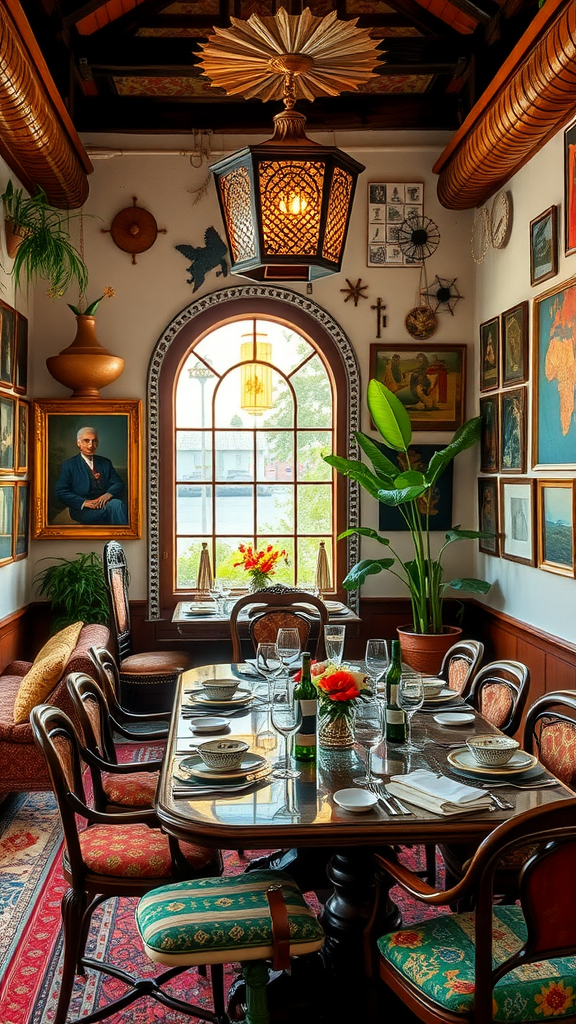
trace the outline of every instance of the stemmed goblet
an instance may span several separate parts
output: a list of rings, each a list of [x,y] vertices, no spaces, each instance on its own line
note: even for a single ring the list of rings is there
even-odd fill
[[[295,684],[289,674],[273,679],[272,688],[271,718],[274,729],[284,737],[284,751],[283,762],[279,762],[272,773],[274,778],[286,779],[299,777],[301,773],[297,770],[289,767],[288,737],[297,731],[302,721],[301,702],[294,699]]]
[[[282,663],[279,657],[276,643],[263,642],[258,644],[256,656],[256,670],[267,680],[268,690],[267,696],[269,702],[271,698],[271,680],[278,675],[282,668]]]
[[[294,628],[283,628],[278,630],[276,641],[276,646],[279,657],[285,669],[285,675],[289,675],[289,666],[296,668],[296,661],[300,653],[301,645],[300,635],[298,629]]]
[[[405,712],[408,726],[405,750],[413,752],[419,749],[412,741],[412,718],[415,712],[421,708],[424,700],[424,696],[423,677],[421,673],[413,672],[403,672],[401,678],[398,688],[398,694],[397,699],[399,707]]]
[[[384,639],[369,639],[366,644],[365,663],[367,673],[374,686],[374,690],[377,690],[379,681],[382,679],[389,665],[389,659],[387,643]]]
[[[355,785],[369,786],[373,782],[372,765],[372,755],[374,750],[383,739],[384,719],[384,711],[383,704],[378,698],[375,690],[369,696],[366,692],[361,700],[357,701],[354,730],[356,740],[366,749],[366,771],[365,775],[352,778]]]

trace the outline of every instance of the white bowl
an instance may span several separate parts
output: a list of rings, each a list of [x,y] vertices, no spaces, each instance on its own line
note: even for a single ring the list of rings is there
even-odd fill
[[[220,732],[229,728],[229,720],[225,718],[204,716],[202,717],[192,723],[190,727],[193,732],[198,733],[205,733]]]
[[[335,803],[343,809],[352,812],[364,812],[369,810],[374,807],[378,800],[376,795],[366,790],[359,788],[349,788],[340,790],[334,793],[333,798]]]
[[[198,753],[204,762],[209,768],[220,769],[235,769],[239,767],[246,752],[249,748],[249,743],[231,738],[209,740],[198,745]]]
[[[478,763],[491,767],[501,766],[507,763],[519,746],[519,742],[505,735],[481,734],[467,740],[467,746]]]
[[[209,700],[227,700],[231,699],[240,684],[240,680],[236,679],[210,679],[202,681],[202,685]]]
[[[427,699],[439,696],[445,687],[444,680],[430,680],[424,680],[423,682],[424,698]]]

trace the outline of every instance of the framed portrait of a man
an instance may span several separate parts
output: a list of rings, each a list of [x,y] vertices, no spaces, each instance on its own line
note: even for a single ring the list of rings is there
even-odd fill
[[[34,469],[33,536],[38,539],[53,538],[133,538],[141,536],[141,402],[131,400],[121,401],[41,400],[34,403]]]

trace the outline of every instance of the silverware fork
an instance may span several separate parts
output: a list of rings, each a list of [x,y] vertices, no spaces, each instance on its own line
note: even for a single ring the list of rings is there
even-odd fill
[[[390,796],[381,792],[379,785],[375,783],[367,783],[367,789],[375,795],[377,796],[378,800],[384,807],[389,815],[393,816],[397,816],[401,815],[400,810],[394,805]]]
[[[389,792],[385,784],[381,783],[371,783],[368,788],[383,801],[390,803],[393,809],[392,813],[397,815],[410,816],[413,812],[406,807],[396,796]]]

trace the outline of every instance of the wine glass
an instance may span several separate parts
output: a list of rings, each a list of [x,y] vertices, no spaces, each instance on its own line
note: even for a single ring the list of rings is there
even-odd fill
[[[289,767],[288,737],[297,731],[301,723],[302,717],[300,700],[294,700],[294,690],[296,685],[290,675],[283,675],[272,680],[272,691],[271,718],[274,729],[284,737],[284,752],[283,763],[279,762],[273,773],[274,778],[286,779],[299,777],[301,773]]]
[[[276,643],[263,642],[258,644],[256,656],[256,667],[258,672],[267,679],[268,689],[268,701],[271,697],[270,688],[271,680],[278,674],[282,667],[282,663],[279,657]]]
[[[276,641],[277,652],[280,659],[285,668],[285,674],[288,675],[290,664],[294,668],[296,667],[295,663],[300,653],[301,646],[300,635],[297,628],[283,628],[278,630]]]
[[[418,749],[416,745],[412,743],[412,717],[417,710],[422,706],[424,699],[424,695],[423,678],[422,673],[414,672],[403,672],[399,683],[397,701],[399,706],[405,713],[408,725],[405,749],[412,752]]]
[[[388,667],[389,661],[387,642],[382,639],[369,639],[366,645],[365,662],[367,673],[374,685],[374,689],[377,690],[379,681],[381,680]]]
[[[341,665],[344,649],[346,625],[336,625],[326,624],[324,627],[324,635],[326,656],[328,660],[338,667]]]
[[[221,589],[220,582],[215,579],[209,589],[209,594],[216,606],[216,613],[219,618],[223,615],[223,597]]]
[[[354,730],[356,740],[366,749],[366,775],[352,778],[355,785],[369,786],[373,782],[372,765],[372,754],[374,749],[383,740],[384,718],[384,711],[382,703],[377,697],[376,691],[369,696],[366,694],[362,700],[357,701]]]

